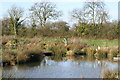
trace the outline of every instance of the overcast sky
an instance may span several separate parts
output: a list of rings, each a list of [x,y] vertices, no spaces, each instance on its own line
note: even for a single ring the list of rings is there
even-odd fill
[[[63,16],[60,18],[58,19],[61,20],[66,21],[70,24],[74,23],[75,21],[71,19],[70,15],[70,11],[71,11],[76,8],[82,8],[82,7],[84,4],[84,2],[75,1],[74,3],[74,1],[70,2],[71,1],[64,1],[66,2],[62,1],[64,2],[54,2],[56,5],[58,10],[61,10],[63,12]],[[19,2],[15,1],[17,2],[13,1],[8,1],[6,2],[5,0],[4,2],[0,2],[0,9],[1,7],[0,12],[0,18],[1,18],[6,15],[7,15],[7,11],[10,7],[11,8],[12,5],[17,5],[15,6],[22,7],[25,11],[25,15],[24,16],[28,15],[28,9],[36,2],[34,1],[28,1],[30,2],[26,1]],[[117,20],[118,18],[118,2],[117,1],[107,2],[109,1],[105,2],[107,11],[109,12],[110,18],[112,20]]]

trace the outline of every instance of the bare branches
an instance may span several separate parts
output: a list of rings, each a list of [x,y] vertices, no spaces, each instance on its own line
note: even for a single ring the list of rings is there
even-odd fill
[[[79,24],[82,23],[87,23],[84,15],[84,13],[85,15],[84,10],[74,9],[72,12],[71,16],[73,17],[71,18],[77,19]]]
[[[91,21],[94,25],[96,22],[96,20],[98,16],[97,11],[100,11],[104,9],[105,4],[102,2],[86,2],[84,6],[84,9],[86,14],[85,15],[89,17],[90,23]]]
[[[30,10],[32,13],[32,15],[33,13],[35,17],[37,17],[41,26],[45,26],[45,25],[47,21],[47,20],[51,19],[55,19],[59,17],[60,15],[60,11],[57,11],[56,6],[56,5],[50,2],[39,2],[41,3],[36,3],[32,6]]]
[[[20,27],[21,23],[26,19],[21,20],[22,17],[24,12],[23,9],[15,6],[12,6],[12,8],[8,10],[10,21],[11,25],[12,24],[11,28],[12,26],[14,28],[14,32],[16,36],[17,34],[17,29],[19,25]]]
[[[98,15],[97,20],[99,24],[107,23],[107,21],[109,18],[108,12],[104,10],[98,10],[97,13],[97,17]]]
[[[72,15],[71,16],[76,19],[77,19],[79,24],[82,23],[88,23],[92,24],[101,23],[102,25],[103,22],[107,22],[107,21],[109,18],[107,11],[106,12],[104,6],[105,8],[105,4],[102,2],[96,2],[92,1],[94,2],[85,2],[85,3],[82,9],[75,9],[72,11]]]
[[[24,12],[22,8],[19,8],[15,6],[12,6],[12,8],[8,10],[8,11],[10,18],[16,19],[18,22],[21,17],[22,17]]]

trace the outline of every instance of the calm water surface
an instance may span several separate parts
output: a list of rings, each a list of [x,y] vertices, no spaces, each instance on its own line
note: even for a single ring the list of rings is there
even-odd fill
[[[108,69],[113,70],[117,69],[118,68],[118,64],[117,62],[113,62],[106,60],[97,60],[93,58],[88,57],[84,57],[78,56],[80,57],[71,56],[73,57],[68,56],[66,57],[59,58],[53,57],[45,57],[42,61],[35,63],[20,65],[5,67],[3,69],[3,76],[7,78],[8,77],[10,76],[14,78],[82,78],[80,77],[89,78],[97,78],[102,77],[101,75],[104,71]]]

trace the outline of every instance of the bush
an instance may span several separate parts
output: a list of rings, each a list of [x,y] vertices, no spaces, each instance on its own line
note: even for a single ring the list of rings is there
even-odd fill
[[[2,58],[3,66],[7,65],[11,65],[11,60],[13,64],[15,61],[16,52],[15,54],[14,51],[10,50],[4,50],[2,54]]]
[[[109,59],[110,58],[117,57],[118,53],[118,49],[114,49],[114,48],[110,50],[108,54]]]
[[[87,55],[90,56],[94,56],[94,55],[96,52],[96,48],[94,47],[87,47],[85,50]]]
[[[118,53],[118,49],[111,49],[109,53],[113,55],[113,57],[117,57]]]
[[[75,40],[77,39],[73,40],[71,44],[69,44],[67,48],[68,48],[74,52],[76,54],[84,53],[86,52],[82,49],[88,47],[88,45],[86,43],[82,42],[79,40]]]
[[[95,57],[98,58],[107,58],[108,50],[104,49],[102,49],[98,50],[95,54]]]
[[[18,54],[17,55],[17,61],[21,63],[25,62],[36,61],[40,60],[41,55],[42,56],[41,52],[42,54],[42,51],[39,44],[35,45],[37,44],[28,44],[30,45],[26,44],[28,45],[24,45],[22,49],[21,47],[20,50]]]
[[[65,54],[67,50],[67,49],[64,45],[63,43],[57,42],[53,42],[49,43],[47,46],[46,44],[47,51],[50,51],[51,52],[55,55],[60,56],[65,55]]]

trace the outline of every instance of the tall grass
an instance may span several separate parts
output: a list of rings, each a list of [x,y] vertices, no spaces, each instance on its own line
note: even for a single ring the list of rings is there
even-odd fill
[[[52,52],[54,55],[59,56],[65,55],[67,49],[66,48],[63,43],[59,42],[51,42],[49,43],[45,46],[47,50],[48,51]]]
[[[2,56],[3,67],[5,65],[10,65],[10,61],[14,61],[16,59],[14,59],[16,54],[11,50],[4,50]]]
[[[118,71],[116,70],[113,71],[107,70],[105,71],[104,71],[103,75],[102,73],[103,78],[112,79],[112,80],[116,78],[117,80],[118,78]]]
[[[43,54],[41,54],[43,50],[41,49],[42,47],[40,46],[43,46],[39,44],[41,43],[36,43],[32,44],[25,44],[21,46],[23,47],[19,46],[19,53],[17,55],[17,61],[20,62],[27,62],[32,61],[30,62],[35,61],[39,61],[41,59],[42,55]]]
[[[30,62],[34,61],[38,61],[44,56],[40,53],[42,53],[42,46],[41,48],[42,45],[36,43],[34,44],[21,44],[16,48],[18,49],[5,49],[3,50],[2,59],[3,63],[7,64],[5,65],[10,65],[11,60],[12,62],[13,63],[23,63],[28,62],[32,61]]]

